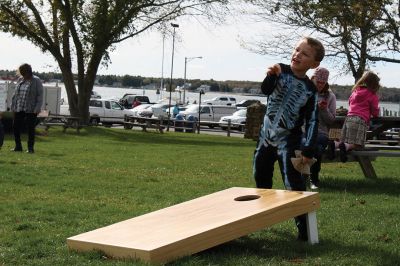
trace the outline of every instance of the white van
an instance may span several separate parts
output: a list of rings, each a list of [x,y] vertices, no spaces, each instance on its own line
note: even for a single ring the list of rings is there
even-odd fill
[[[201,105],[200,108],[200,120],[202,121],[206,121],[217,122],[219,121],[221,117],[226,116],[232,115],[237,110],[236,106],[216,105]],[[190,115],[193,116],[197,121],[199,114],[199,105],[194,104],[192,105],[187,106],[186,110],[179,112],[179,114],[183,115],[186,120]]]
[[[43,102],[41,110],[47,110],[50,114],[55,115],[60,114],[61,96],[61,87],[55,86],[51,86],[43,85]],[[0,83],[0,112],[5,112],[9,113],[11,105],[12,96],[16,87],[16,83],[7,81]],[[4,115],[7,117],[7,114]]]
[[[231,106],[236,104],[236,98],[229,96],[219,96],[209,100],[204,100],[203,103],[211,105],[226,105]]]

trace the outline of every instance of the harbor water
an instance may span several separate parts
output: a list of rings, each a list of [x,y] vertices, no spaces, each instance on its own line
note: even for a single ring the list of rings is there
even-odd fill
[[[123,95],[127,93],[139,95],[144,95],[148,96],[151,102],[157,102],[161,100],[167,100],[169,97],[169,92],[160,90],[158,94],[156,90],[147,89],[147,90],[131,88],[106,87],[98,86],[94,86],[94,91],[101,95],[102,98],[107,99],[120,99]],[[231,96],[236,98],[236,102],[247,99],[257,99],[264,103],[268,100],[266,96],[257,95],[239,94],[231,93],[211,92],[207,92],[201,96],[201,101],[213,98],[219,96]],[[381,114],[384,110],[391,111],[393,116],[395,112],[399,117],[400,111],[400,103],[380,102]],[[191,92],[185,91],[185,102],[194,103],[198,103],[199,99],[199,92]],[[183,92],[171,92],[171,98],[173,102],[178,101],[183,101]],[[342,107],[348,109],[348,101],[338,100],[337,103],[337,108]],[[67,97],[65,89],[63,84],[59,84],[62,89],[61,96],[65,101],[66,104]]]

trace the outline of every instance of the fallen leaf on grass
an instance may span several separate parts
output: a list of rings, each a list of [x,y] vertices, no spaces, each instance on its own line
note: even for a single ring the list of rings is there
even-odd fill
[[[363,204],[362,205],[366,203],[366,201],[362,199],[356,199],[356,200],[359,204]]]
[[[293,258],[288,261],[289,262],[295,264],[301,264],[305,261],[303,259],[299,258]]]
[[[389,234],[384,234],[382,235],[377,237],[377,240],[380,241],[387,242],[391,241],[391,238],[387,235]]]

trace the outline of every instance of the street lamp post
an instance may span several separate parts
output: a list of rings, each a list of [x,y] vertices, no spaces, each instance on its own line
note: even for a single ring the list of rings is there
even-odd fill
[[[186,100],[185,94],[186,88],[186,75],[187,63],[194,59],[202,59],[202,56],[198,56],[196,57],[185,57],[184,71],[184,75],[183,90],[183,101],[185,104]]]
[[[163,37],[162,52],[162,57],[161,74],[160,90],[159,97],[160,95],[159,99],[162,99],[162,97],[164,86],[164,52],[165,48],[164,50],[165,44],[165,33],[163,33]]]
[[[172,89],[172,81],[173,71],[174,53],[175,33],[175,29],[179,27],[179,25],[177,24],[171,23],[171,25],[173,28],[173,36],[172,53],[171,68],[171,72],[169,88],[169,109],[168,116],[167,131],[169,131],[171,114],[171,107]]]
[[[199,94],[199,106],[198,110],[199,108],[198,113],[198,124],[197,133],[200,134],[200,129],[201,113],[201,95],[206,93],[204,91],[203,89],[200,89]]]

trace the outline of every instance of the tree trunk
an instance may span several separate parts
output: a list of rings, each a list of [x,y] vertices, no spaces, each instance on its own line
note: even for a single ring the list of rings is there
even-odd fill
[[[62,72],[64,84],[67,95],[70,113],[70,115],[76,117],[80,117],[80,113],[78,109],[78,96],[76,91],[76,87],[74,81],[74,77],[71,69],[63,64],[63,62],[59,62],[58,61],[61,72]]]
[[[89,120],[90,120],[89,105],[91,94],[96,76],[95,72],[88,70],[88,74],[82,76],[84,77],[83,82],[78,82],[78,85],[75,84],[74,76],[71,69],[63,64],[59,62],[59,65],[64,79],[64,83],[68,99],[70,115],[74,117],[79,117],[82,124],[88,124]],[[93,68],[97,70],[96,66]],[[97,59],[96,62],[100,62]],[[81,70],[84,71],[84,69]]]

